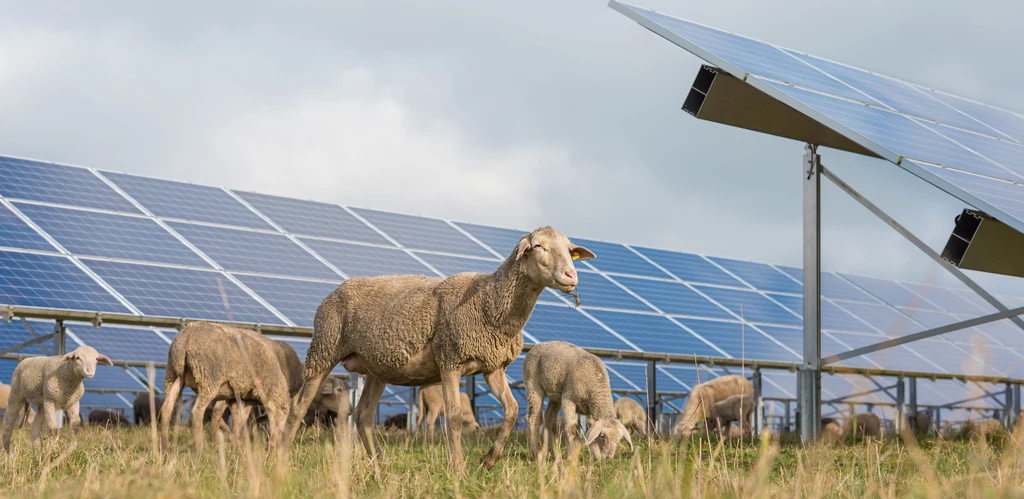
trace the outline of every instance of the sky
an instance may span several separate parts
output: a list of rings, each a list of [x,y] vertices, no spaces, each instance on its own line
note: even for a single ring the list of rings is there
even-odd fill
[[[791,265],[801,262],[801,143],[698,120],[679,110],[701,61],[609,8],[606,1],[429,2],[391,1],[294,2],[287,6],[264,2],[170,3],[108,2],[0,2],[0,153],[171,179],[527,230],[549,223],[571,236]],[[1024,66],[1016,63],[1024,3],[1007,1],[870,0],[857,2],[719,0],[715,2],[634,0],[638,5],[1024,113]],[[915,282],[950,282],[942,269],[840,191],[823,181],[823,268]],[[964,204],[889,163],[823,148],[821,161],[938,250],[943,247]],[[970,273],[994,290],[1024,295],[1020,280]]]

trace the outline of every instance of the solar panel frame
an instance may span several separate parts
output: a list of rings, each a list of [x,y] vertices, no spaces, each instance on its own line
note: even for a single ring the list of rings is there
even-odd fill
[[[120,313],[131,313],[116,297],[80,268],[69,257],[24,252],[0,251],[0,303],[21,306]]]
[[[308,200],[302,200],[252,192],[232,191],[258,211],[273,221],[285,231],[291,234],[337,239],[383,245],[391,245],[391,242],[339,205]]]
[[[6,206],[0,203],[0,246],[18,249],[22,249],[46,251],[57,251],[57,249],[39,233]]]
[[[132,213],[139,213],[138,209],[88,169],[0,155],[0,178],[4,178],[4,182],[0,183],[0,196],[12,199],[19,199]]]

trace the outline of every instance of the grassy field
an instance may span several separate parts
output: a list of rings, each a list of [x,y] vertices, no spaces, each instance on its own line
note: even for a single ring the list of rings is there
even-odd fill
[[[11,454],[0,457],[0,493],[5,496],[88,497],[544,497],[935,497],[1024,497],[1024,451],[1012,437],[1002,436],[979,443],[925,438],[918,444],[892,439],[807,448],[796,445],[790,437],[742,442],[722,442],[699,438],[680,446],[661,441],[639,442],[632,456],[622,446],[615,460],[593,462],[585,452],[576,464],[566,460],[540,463],[528,461],[524,433],[514,433],[507,458],[489,473],[478,468],[479,457],[490,448],[489,434],[463,433],[471,471],[465,480],[456,480],[447,470],[447,455],[441,432],[434,440],[399,432],[382,432],[388,460],[378,471],[369,469],[348,431],[310,429],[301,434],[285,466],[257,440],[250,446],[219,445],[210,437],[202,455],[190,451],[190,433],[182,431],[166,459],[157,458],[148,428],[84,428],[74,440],[63,434],[54,446],[37,454],[32,451],[27,430],[16,431]]]

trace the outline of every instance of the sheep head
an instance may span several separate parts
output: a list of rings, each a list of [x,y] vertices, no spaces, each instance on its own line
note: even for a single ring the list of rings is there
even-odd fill
[[[98,362],[109,366],[113,366],[112,361],[106,356],[100,353],[93,348],[88,346],[80,346],[73,351],[66,354],[61,358],[61,363],[71,362],[76,375],[82,378],[92,378],[95,374],[96,367]]]
[[[525,269],[532,281],[545,287],[558,289],[567,293],[573,291],[578,283],[578,277],[573,262],[577,260],[582,261],[593,259],[596,255],[585,247],[572,244],[566,236],[551,227],[541,227],[521,238],[514,252],[516,261],[525,259]]]
[[[628,431],[624,425],[619,420],[612,418],[606,419],[598,419],[588,430],[585,441],[585,445],[589,446],[591,452],[595,459],[610,458],[614,457],[619,441],[625,438],[631,453],[633,450],[633,445]]]
[[[339,415],[339,417],[347,417],[350,409],[349,392],[348,388],[343,380],[331,377],[327,377],[324,381],[317,396],[314,398],[314,402],[321,404],[329,410]]]

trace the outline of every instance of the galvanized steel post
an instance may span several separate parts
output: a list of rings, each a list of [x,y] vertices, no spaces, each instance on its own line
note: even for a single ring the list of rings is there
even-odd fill
[[[659,419],[659,408],[660,406],[657,395],[657,367],[656,362],[652,360],[647,362],[646,375],[646,387],[648,426],[648,431],[652,434],[657,431],[657,423]]]
[[[916,418],[919,410],[918,408],[917,393],[917,377],[910,377],[908,380],[909,402],[909,417],[914,419],[909,420],[912,422],[912,428],[916,431],[927,431],[927,428],[923,429],[917,428]]]
[[[764,407],[762,387],[762,376],[759,368],[754,368],[752,378],[754,404],[753,419],[753,436],[759,437],[764,427]]]
[[[820,240],[820,157],[816,151],[816,146],[808,143],[805,147],[802,171],[803,179],[803,316],[803,361],[798,376],[799,381],[798,404],[801,417],[799,422],[801,439],[804,444],[816,442],[820,432]]]
[[[897,378],[896,393],[896,408],[897,418],[894,426],[897,432],[900,432],[903,428],[907,421],[905,389],[905,384],[903,375]]]

